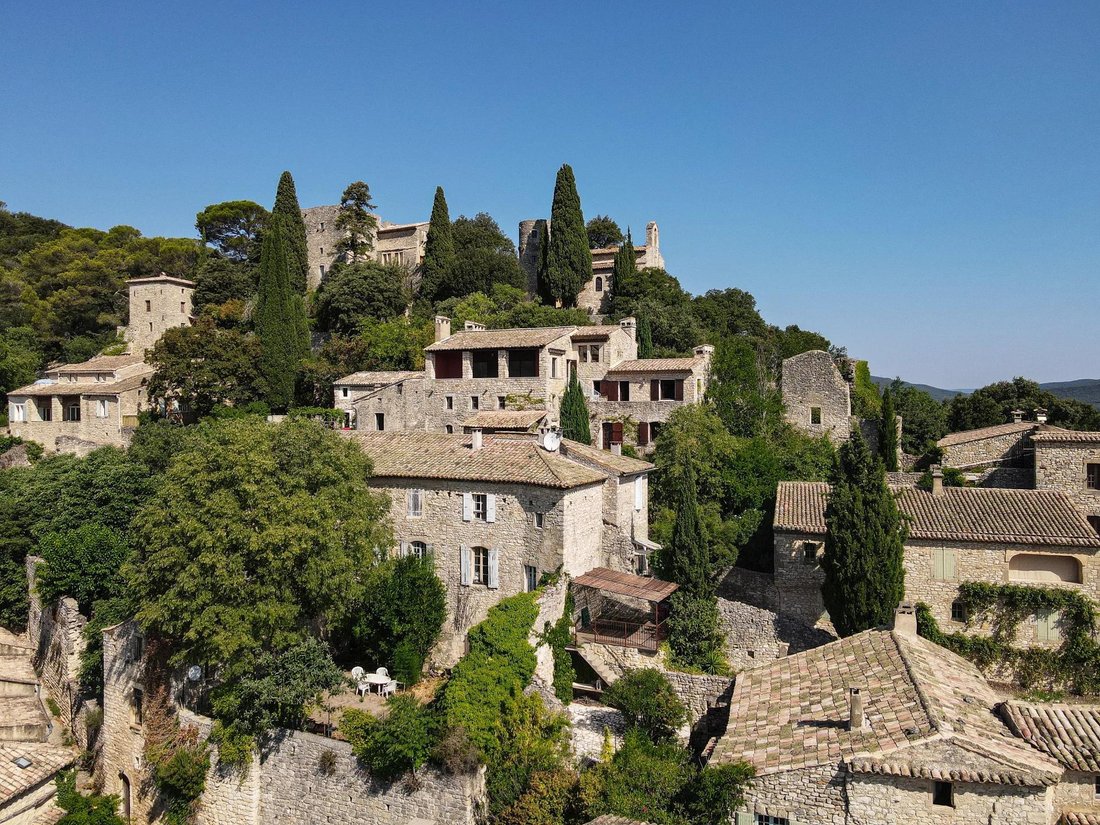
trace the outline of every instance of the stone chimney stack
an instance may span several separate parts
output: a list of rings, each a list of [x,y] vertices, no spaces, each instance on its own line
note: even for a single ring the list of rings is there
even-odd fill
[[[902,601],[899,605],[895,612],[894,624],[893,631],[899,635],[910,637],[917,637],[917,630],[916,609],[912,602]]]
[[[1047,417],[1048,413],[1047,409],[1039,407],[1034,410],[1036,423],[1043,424],[1047,424]]]
[[[464,325],[464,329],[467,331],[485,331],[486,328],[485,325],[474,321],[467,320]]]
[[[864,724],[864,714],[863,699],[860,687],[849,687],[849,730],[860,730]]]
[[[479,451],[483,446],[483,432],[481,428],[473,428],[471,431],[471,451],[474,452]]]
[[[1017,409],[1013,409],[1011,413],[1013,419],[1013,423],[1021,423],[1024,414],[1023,410]]]
[[[435,327],[435,342],[439,342],[451,336],[451,321],[448,317],[436,315],[434,319]]]
[[[931,469],[932,483],[932,487],[931,492],[934,497],[940,497],[944,495],[943,473],[940,465],[932,465]]]
[[[625,331],[632,341],[636,341],[637,331],[637,319],[631,316],[622,319],[619,323],[620,327]]]
[[[622,442],[611,442],[611,454],[621,456],[622,454]]]

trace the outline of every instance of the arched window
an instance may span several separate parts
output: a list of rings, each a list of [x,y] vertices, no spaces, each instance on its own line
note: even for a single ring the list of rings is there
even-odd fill
[[[428,554],[427,546],[426,543],[419,541],[412,541],[409,546],[409,550],[410,554],[415,556],[420,559],[425,559]]]
[[[1081,566],[1077,559],[1071,556],[1046,554],[1021,553],[1012,557],[1009,562],[1010,581],[1081,583]]]
[[[481,547],[474,547],[472,555],[473,557],[473,581],[477,584],[488,584],[489,580],[489,552],[487,548]]]
[[[603,292],[604,288],[604,281],[602,276],[597,276],[595,279],[595,291],[598,293]]]

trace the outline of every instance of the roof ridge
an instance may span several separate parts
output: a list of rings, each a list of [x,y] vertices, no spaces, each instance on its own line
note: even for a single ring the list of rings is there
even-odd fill
[[[894,642],[908,678],[914,689],[922,708],[932,728],[938,733],[945,731],[955,732],[953,726],[945,719],[932,711],[932,703],[927,693],[916,676],[915,669],[897,631],[891,630],[890,635]]]

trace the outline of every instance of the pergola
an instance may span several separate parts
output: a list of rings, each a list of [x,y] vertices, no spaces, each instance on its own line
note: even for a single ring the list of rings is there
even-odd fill
[[[664,625],[668,612],[667,600],[680,585],[666,581],[598,567],[572,580],[576,591],[576,604],[579,611],[574,627],[574,641],[578,644],[593,642],[656,651],[666,634]],[[638,602],[645,603],[645,607],[638,606]]]

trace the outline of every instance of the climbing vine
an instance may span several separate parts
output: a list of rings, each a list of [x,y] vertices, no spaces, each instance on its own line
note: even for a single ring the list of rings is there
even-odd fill
[[[1010,584],[993,584],[982,582],[963,582],[959,589],[959,599],[966,612],[968,629],[979,622],[988,624],[992,632],[988,635],[969,635],[963,632],[945,633],[941,630],[928,605],[920,602],[917,607],[918,630],[920,635],[969,659],[983,670],[998,666],[1010,668],[1019,687],[1028,688],[1064,686],[1076,694],[1100,694],[1100,647],[1093,638],[1096,625],[1096,612],[1090,600],[1075,590]],[[1018,627],[1025,618],[1041,612],[1058,612],[1063,643],[1056,649],[1031,646],[1023,648],[1014,645]]]

